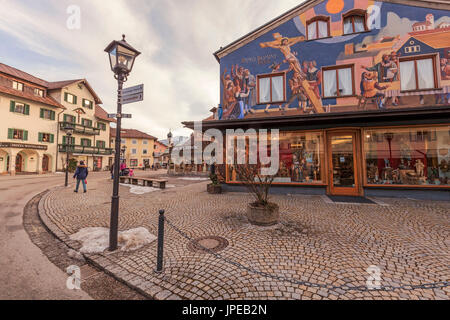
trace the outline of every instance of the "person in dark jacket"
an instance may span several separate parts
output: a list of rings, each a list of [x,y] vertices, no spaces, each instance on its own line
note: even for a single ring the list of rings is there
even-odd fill
[[[87,191],[86,181],[88,174],[88,169],[84,162],[85,161],[80,161],[80,165],[77,168],[75,173],[73,177],[74,179],[76,178],[77,179],[76,188],[74,191],[74,192],[78,193],[80,182],[82,182],[83,188],[85,194]]]

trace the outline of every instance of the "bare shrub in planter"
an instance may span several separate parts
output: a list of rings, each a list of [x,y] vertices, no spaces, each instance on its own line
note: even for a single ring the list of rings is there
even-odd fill
[[[274,180],[275,176],[264,176],[260,174],[260,167],[256,165],[243,164],[245,165],[236,165],[235,169],[240,181],[246,186],[249,191],[255,198],[255,202],[248,204],[247,215],[249,222],[255,225],[265,226],[276,225],[279,221],[279,207],[277,204],[269,202],[269,192]]]

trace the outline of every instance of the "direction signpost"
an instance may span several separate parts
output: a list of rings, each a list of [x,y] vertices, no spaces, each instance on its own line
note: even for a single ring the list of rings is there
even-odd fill
[[[144,86],[143,84],[128,88],[122,90],[122,96],[121,100],[122,104],[129,104],[131,103],[143,101],[144,97]]]

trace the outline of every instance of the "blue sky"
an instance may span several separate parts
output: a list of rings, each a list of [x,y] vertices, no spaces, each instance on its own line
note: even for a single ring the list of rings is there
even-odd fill
[[[0,0],[0,42],[0,62],[10,65],[49,81],[86,78],[103,101],[103,107],[109,112],[114,112],[116,104],[116,85],[104,48],[114,39],[118,40],[124,32],[127,36],[127,41],[143,53],[137,59],[134,69],[125,87],[145,83],[145,102],[125,106],[125,113],[133,113],[133,120],[124,120],[124,127],[139,129],[163,139],[171,128],[175,134],[189,134],[190,130],[182,129],[181,121],[202,119],[210,115],[209,110],[219,103],[219,66],[212,54],[217,50],[288,10],[300,4],[302,0],[142,0],[112,0],[108,1],[94,0]],[[66,9],[71,5],[77,5],[81,11],[81,28],[72,30],[67,27],[68,14]]]

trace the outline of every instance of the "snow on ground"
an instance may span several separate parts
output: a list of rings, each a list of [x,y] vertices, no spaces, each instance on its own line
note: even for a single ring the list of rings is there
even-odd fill
[[[157,191],[161,191],[161,189],[159,188],[149,187],[139,186],[127,184],[119,184],[126,187],[130,187],[130,193],[137,194],[135,195],[140,195]],[[166,185],[166,188],[173,188],[176,186],[174,185]]]
[[[109,247],[109,229],[98,227],[91,227],[82,229],[78,232],[70,236],[70,239],[73,240],[82,242],[82,248],[80,249],[80,253],[88,254],[101,253]],[[150,234],[146,228],[141,227],[135,229],[119,232],[118,237],[118,245],[121,251],[134,251],[156,240],[156,236]]]
[[[209,180],[209,178],[195,177],[185,177],[181,178],[177,178],[181,180],[196,181],[204,181]]]

